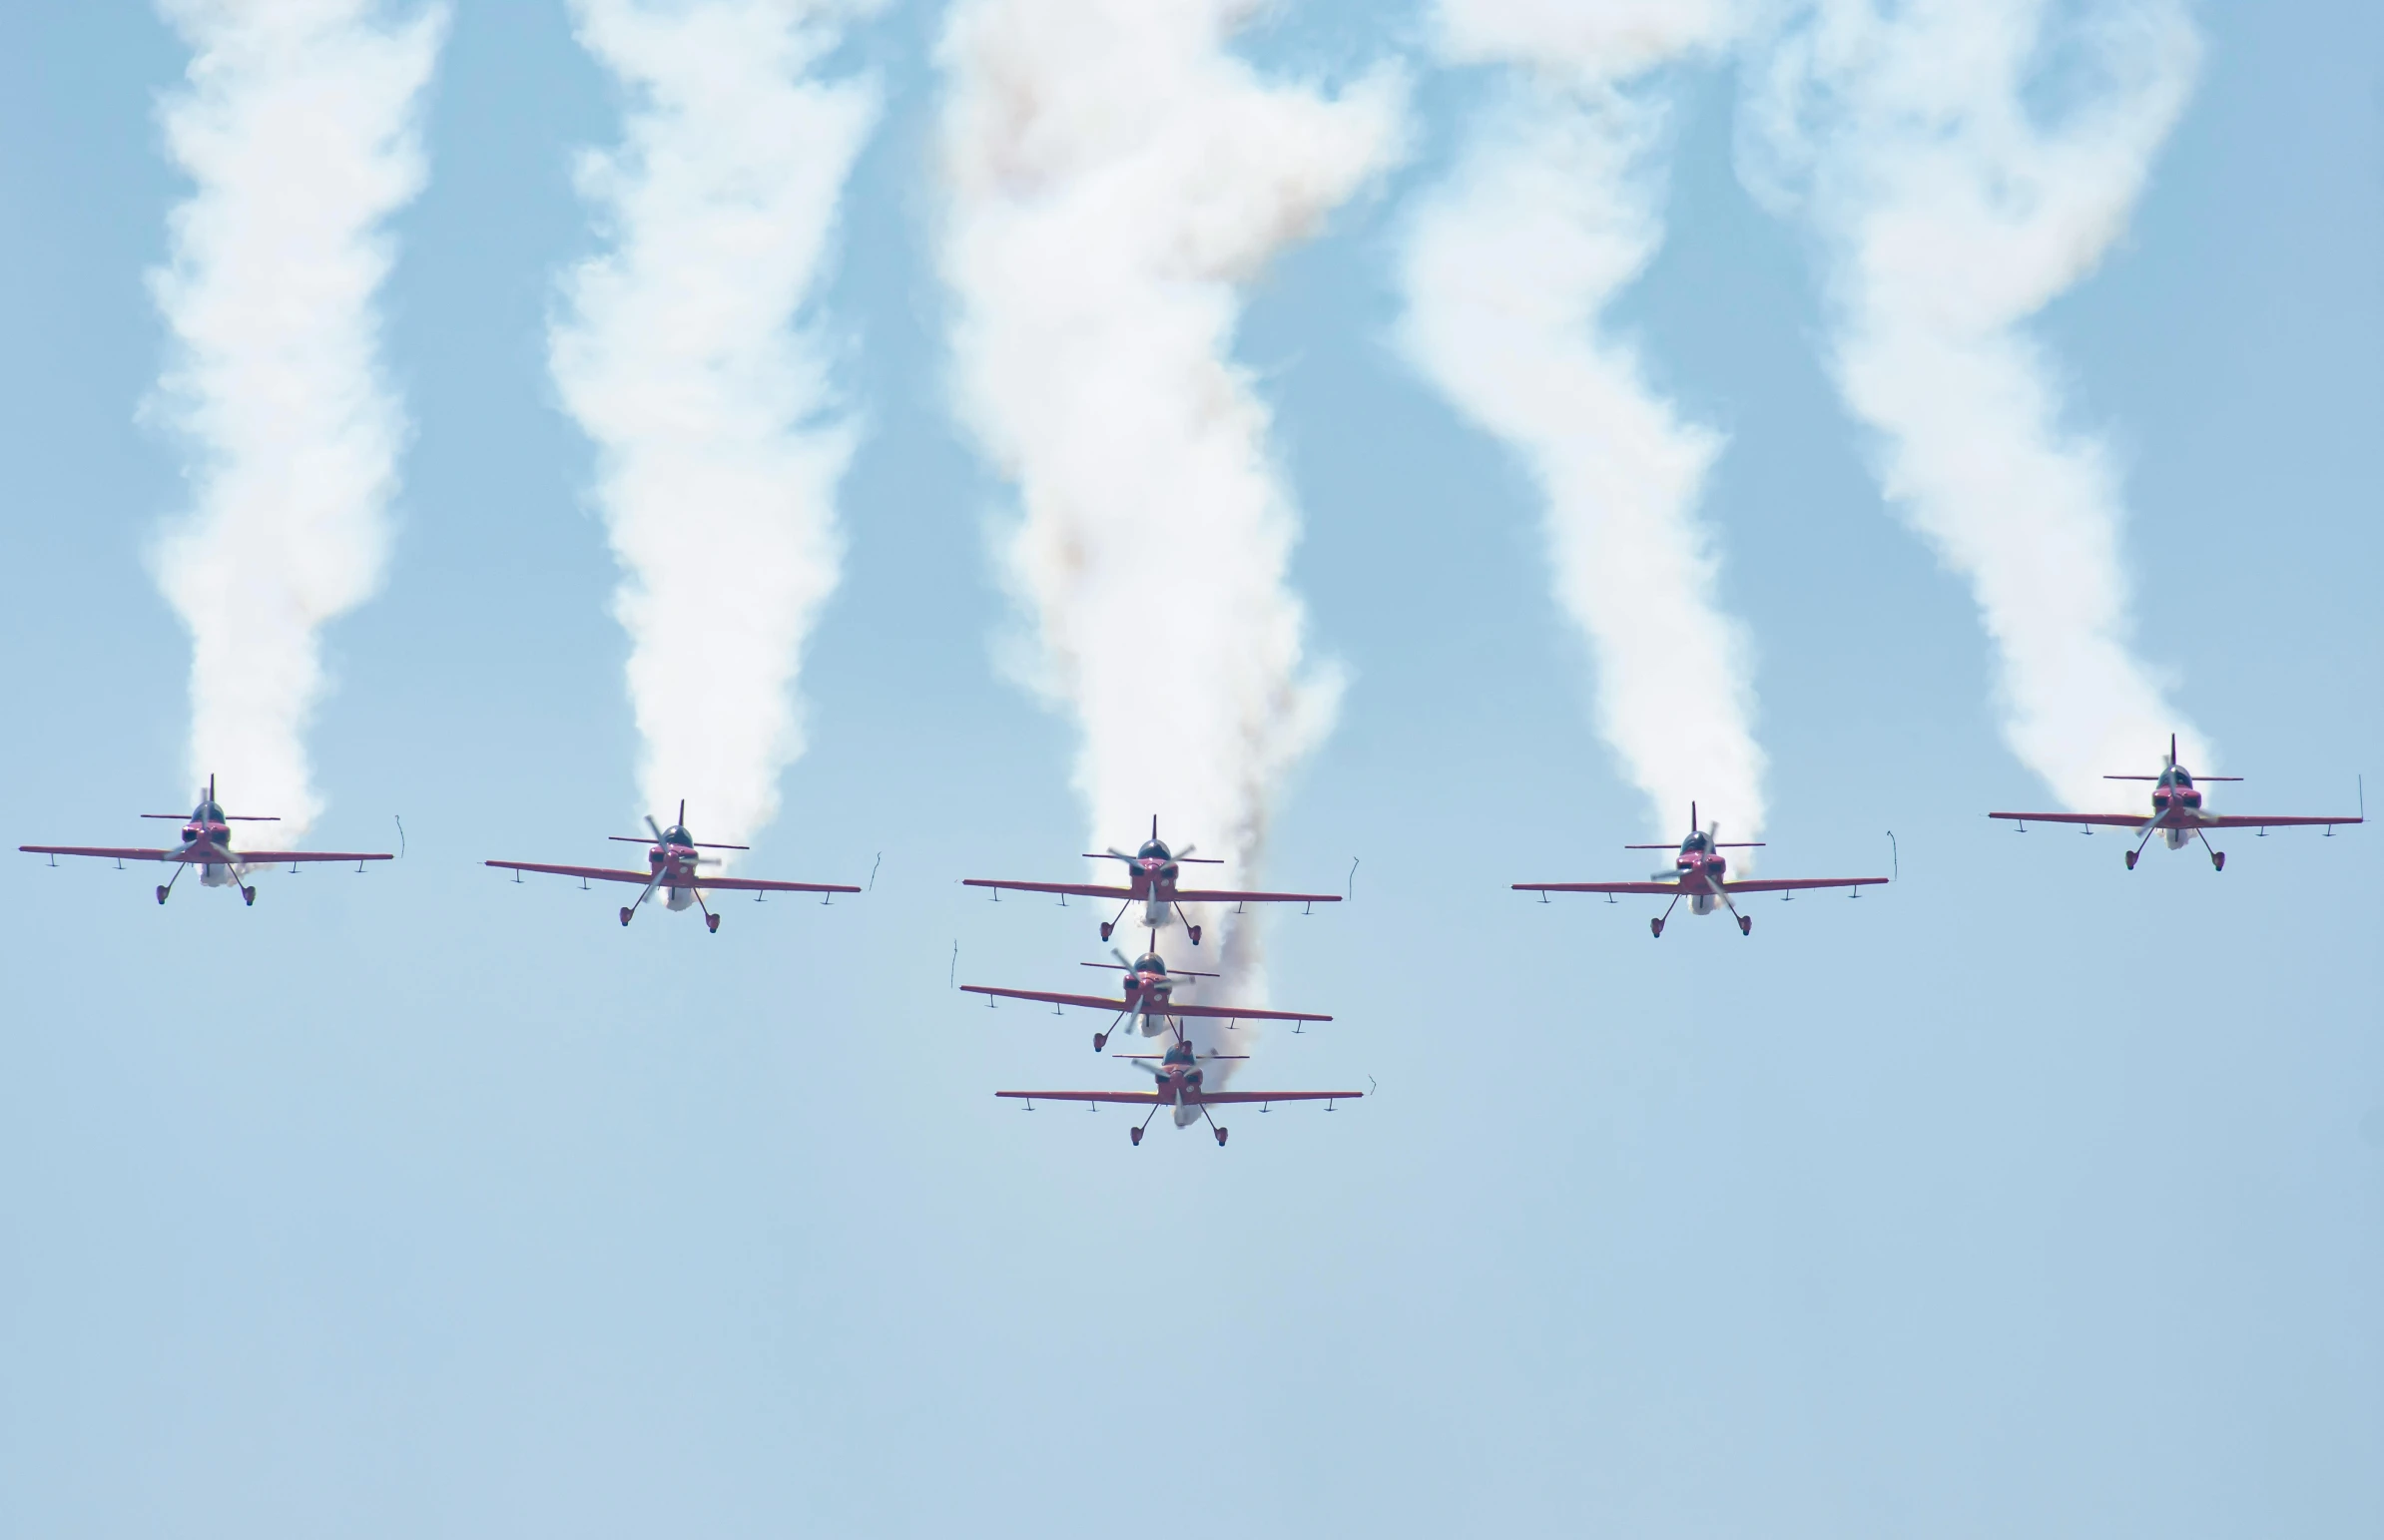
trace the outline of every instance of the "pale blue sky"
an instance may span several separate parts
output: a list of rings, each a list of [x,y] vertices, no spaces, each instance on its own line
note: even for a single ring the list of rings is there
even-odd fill
[[[1991,827],[1982,813],[2044,795],[1998,741],[1968,595],[1886,511],[1816,359],[1811,254],[1735,181],[1726,71],[1687,86],[1666,251],[1624,309],[1665,389],[1731,435],[1708,505],[1725,538],[1724,597],[1757,638],[1776,872],[1874,869],[1897,831],[1905,880],[1874,897],[1763,904],[1754,937],[1698,922],[1649,941],[1644,907],[1530,903],[1511,880],[1631,874],[1639,805],[1586,726],[1584,658],[1548,595],[1528,488],[1499,448],[1458,423],[1391,350],[1390,241],[1481,81],[1426,73],[1417,160],[1259,286],[1245,330],[1308,521],[1296,571],[1319,641],[1354,677],[1339,728],[1285,800],[1270,875],[1335,886],[1360,855],[1356,903],[1274,927],[1276,1000],[1341,1019],[1261,1046],[1254,1081],[1381,1084],[1360,1107],[1241,1117],[1231,1150],[1172,1134],[1130,1151],[1118,1116],[996,1104],[996,1086],[1104,1080],[1077,1020],[962,1004],[946,977],[1052,986],[1097,952],[1086,911],[964,897],[956,878],[1074,870],[1067,729],[999,676],[985,530],[1003,495],[950,423],[939,380],[943,296],[925,259],[932,6],[894,6],[853,48],[886,74],[891,111],[861,166],[832,309],[869,428],[846,490],[849,566],[806,673],[813,745],[751,869],[878,882],[856,903],[733,905],[717,938],[684,917],[620,930],[608,895],[502,881],[481,858],[594,859],[626,813],[634,748],[586,445],[556,409],[541,350],[555,269],[591,245],[568,159],[614,132],[608,91],[550,3],[462,0],[428,119],[432,183],[400,223],[387,354],[415,427],[386,592],[330,632],[338,687],[313,736],[329,842],[381,842],[402,813],[410,854],[372,873],[269,877],[253,911],[210,892],[156,907],[146,875],[13,856],[0,895],[16,966],[0,1040],[0,1535],[1032,1534],[2364,1537],[2384,1524],[2384,1064],[2371,832],[2236,839],[2223,877],[2192,853],[2121,869],[2117,840]],[[2044,318],[2080,412],[2123,452],[2140,636],[2262,810],[2341,810],[2384,758],[2374,455],[2384,390],[2384,19],[2365,4],[2208,6],[2208,70],[2115,259]],[[0,13],[0,474],[11,842],[126,839],[180,799],[186,644],[142,557],[179,495],[174,447],[134,421],[162,349],[143,283],[177,193],[152,116],[180,48],[139,4],[24,0]],[[1292,6],[1253,53],[1347,67],[1401,46],[1372,5]]]

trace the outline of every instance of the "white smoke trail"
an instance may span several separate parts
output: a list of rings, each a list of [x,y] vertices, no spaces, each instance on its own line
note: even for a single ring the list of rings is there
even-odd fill
[[[1754,738],[1750,651],[1741,626],[1718,609],[1712,537],[1695,515],[1705,476],[1721,445],[1717,434],[1681,420],[1646,382],[1633,346],[1600,329],[1602,312],[1646,267],[1661,240],[1659,153],[1669,97],[1647,73],[1717,47],[1735,28],[1730,5],[1675,0],[1441,0],[1441,54],[1451,62],[1521,67],[1474,129],[1453,176],[1422,203],[1405,254],[1405,346],[1420,367],[1458,407],[1520,454],[1542,493],[1555,594],[1592,647],[1597,727],[1647,800],[1655,836],[1675,837],[1692,800],[1730,831],[1754,839],[1765,823],[1764,758]]]
[[[1831,361],[1848,406],[1882,435],[1880,474],[1888,497],[1971,586],[1997,650],[2005,736],[2016,754],[2074,808],[2106,803],[2103,773],[2143,767],[2177,730],[2189,764],[2209,757],[2171,705],[2156,674],[2133,655],[2119,532],[2123,511],[2119,479],[2098,439],[2064,425],[2062,397],[2042,348],[2020,325],[2094,268],[2124,228],[2155,153],[2181,111],[2197,67],[2198,45],[2181,0],[2115,0],[2064,29],[2045,0],[1918,0],[1886,10],[1863,0],[1824,0],[1781,34],[1743,123],[1741,171],[1773,203],[1804,202],[1827,247],[1836,325]]]
[[[154,405],[193,445],[193,507],[153,554],[159,585],[192,634],[190,772],[195,783],[216,772],[233,805],[282,815],[284,835],[301,834],[319,812],[302,734],[325,689],[319,628],[367,599],[379,585],[389,542],[385,514],[405,425],[378,369],[375,295],[394,258],[382,225],[423,186],[417,110],[446,28],[443,8],[392,21],[370,0],[168,0],[160,8],[194,51],[186,82],[161,107],[168,150],[197,188],[170,216],[170,261],[149,279],[174,344]]]
[[[833,502],[854,438],[837,409],[828,345],[802,317],[820,289],[843,187],[879,110],[872,82],[823,79],[820,66],[863,6],[832,0],[573,0],[578,37],[634,97],[620,150],[585,160],[580,185],[612,237],[611,251],[572,269],[564,283],[568,314],[552,328],[549,361],[566,407],[598,446],[597,500],[624,575],[615,610],[633,640],[627,684],[643,744],[638,775],[644,810],[667,818],[681,797],[703,837],[741,843],[776,815],[779,774],[804,749],[794,687],[806,638],[838,579],[842,549]]]
[[[1017,481],[1024,516],[1005,548],[1009,578],[1039,626],[1039,686],[1073,711],[1082,735],[1074,773],[1096,844],[1132,842],[1159,813],[1163,835],[1229,861],[1188,881],[1254,879],[1274,788],[1331,726],[1338,681],[1304,663],[1304,610],[1286,584],[1297,513],[1268,451],[1269,412],[1230,353],[1244,283],[1276,253],[1312,232],[1394,155],[1404,99],[1396,79],[1378,75],[1338,98],[1263,80],[1225,44],[1250,7],[1239,0],[960,0],[940,50],[950,89],[942,140],[950,187],[943,268],[959,302],[952,341],[959,408],[1001,469]],[[1246,926],[1227,933],[1224,969],[1244,999],[1259,986],[1255,939]]]

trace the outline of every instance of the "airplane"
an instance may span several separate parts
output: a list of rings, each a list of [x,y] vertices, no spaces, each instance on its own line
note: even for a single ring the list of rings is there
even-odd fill
[[[1743,934],[1751,933],[1752,917],[1738,912],[1732,900],[1733,896],[1756,892],[1885,884],[1889,878],[1781,879],[1725,881],[1727,862],[1721,849],[1762,847],[1763,842],[1718,842],[1718,823],[1698,827],[1696,803],[1692,802],[1691,831],[1679,844],[1673,870],[1644,882],[1584,883],[1516,883],[1514,889],[1545,893],[1554,891],[1668,895],[1671,899],[1663,915],[1650,920],[1651,933],[1659,938],[1675,904],[1684,896],[1690,900],[1693,914],[1709,914],[1718,906],[1728,909]],[[1630,844],[1626,849],[1672,849],[1666,844]]]
[[[1130,1027],[1138,1022],[1144,1036],[1156,1036],[1174,1018],[1289,1020],[1303,1023],[1329,1021],[1331,1016],[1287,1011],[1175,1003],[1170,993],[1185,978],[1217,978],[1214,973],[1170,972],[1155,950],[1129,964],[1123,953],[1112,949],[1124,974],[1122,1000],[1096,995],[1032,991],[974,985],[960,986],[962,990],[992,997],[1011,998],[1113,1012],[1118,1019],[1093,1036],[1093,1050],[1100,1052],[1122,1019]],[[1087,967],[1108,968],[1112,964],[1086,963]]]
[[[652,837],[647,871],[493,860],[484,863],[497,868],[642,884],[643,889],[635,901],[619,910],[620,923],[627,927],[639,907],[661,889],[668,909],[682,911],[693,904],[705,914],[708,931],[717,934],[722,917],[703,903],[703,890],[776,891],[835,893],[859,893],[859,886],[698,875],[700,865],[717,863],[718,858],[699,854],[705,850],[745,850],[750,846],[696,842],[685,825],[685,801],[681,800],[677,822],[663,829],[650,814],[646,818]],[[647,843],[645,836],[607,836],[618,842]]]
[[[2194,776],[2178,763],[2176,737],[2172,733],[2165,766],[2158,775],[2105,775],[2105,779],[2152,781],[2150,817],[2125,813],[2026,812],[1992,811],[1989,817],[2025,823],[2031,821],[2123,827],[2139,833],[2138,845],[2124,852],[2125,868],[2132,870],[2153,834],[2160,833],[2169,849],[2182,849],[2189,838],[2200,838],[2216,870],[2224,869],[2225,854],[2210,846],[2205,831],[2212,828],[2267,827],[2307,825],[2346,825],[2363,823],[2363,816],[2258,816],[2213,814],[2203,811],[2203,797]],[[2240,781],[2240,776],[2203,775],[2201,782]]]
[[[1154,930],[1166,924],[1171,913],[1182,920],[1192,945],[1199,945],[1203,927],[1191,923],[1179,905],[1189,902],[1339,902],[1342,895],[1210,889],[1178,889],[1179,863],[1223,864],[1219,859],[1193,857],[1191,844],[1176,852],[1158,837],[1158,819],[1154,815],[1150,838],[1131,856],[1113,848],[1100,854],[1085,852],[1087,859],[1115,858],[1127,864],[1128,886],[965,879],[962,884],[986,888],[1122,899],[1119,915],[1099,926],[1100,938],[1106,942],[1133,903],[1145,904],[1145,925]]]
[[[248,869],[272,864],[355,861],[359,863],[393,858],[386,852],[233,851],[229,823],[235,821],[281,821],[277,815],[227,815],[219,802],[213,773],[191,814],[141,814],[144,818],[182,821],[181,844],[171,849],[120,847],[81,847],[20,845],[22,852],[60,855],[165,861],[178,864],[173,876],[154,890],[158,904],[164,904],[183,872],[196,865],[203,886],[237,886],[247,906],[255,903],[256,887],[240,880]]]
[[[1359,1099],[1364,1093],[1347,1091],[1256,1092],[1203,1090],[1202,1061],[1243,1056],[1197,1055],[1181,1035],[1154,1064],[1148,1055],[1123,1055],[1155,1078],[1152,1092],[1082,1091],[998,1091],[996,1096],[1010,1099],[1113,1103],[1150,1108],[1141,1125],[1129,1129],[1130,1143],[1138,1147],[1149,1123],[1160,1107],[1173,1107],[1173,1120],[1178,1127],[1188,1127],[1198,1118],[1208,1122],[1220,1147],[1227,1143],[1228,1130],[1216,1124],[1208,1109],[1214,1105],[1324,1100]]]

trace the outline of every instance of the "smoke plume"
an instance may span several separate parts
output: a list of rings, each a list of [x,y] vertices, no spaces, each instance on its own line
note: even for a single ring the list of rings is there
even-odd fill
[[[1268,450],[1270,413],[1230,353],[1244,285],[1277,252],[1312,233],[1394,155],[1403,111],[1398,81],[1380,75],[1338,96],[1264,80],[1225,46],[1249,6],[1236,0],[959,0],[941,47],[949,91],[942,137],[949,195],[942,262],[958,303],[952,345],[958,407],[1000,469],[1017,484],[1023,517],[1004,542],[1007,576],[1034,620],[1040,644],[1033,682],[1073,713],[1082,734],[1074,771],[1095,843],[1130,845],[1159,813],[1162,835],[1229,864],[1187,868],[1187,883],[1256,879],[1272,796],[1285,772],[1323,737],[1336,711],[1337,679],[1304,660],[1304,609],[1286,583],[1297,511]],[[1252,932],[1232,927],[1223,949],[1230,987],[1257,988]]]
[[[1764,758],[1754,738],[1750,651],[1741,625],[1718,609],[1713,541],[1696,508],[1720,436],[1680,418],[1646,381],[1633,345],[1600,326],[1607,305],[1644,270],[1661,241],[1659,165],[1669,94],[1649,73],[1721,44],[1732,30],[1728,6],[1660,0],[1441,0],[1441,54],[1452,63],[1515,66],[1470,132],[1452,177],[1423,201],[1404,255],[1406,350],[1451,402],[1519,455],[1542,494],[1554,592],[1591,647],[1597,728],[1648,800],[1652,834],[1673,837],[1693,798],[1732,833],[1755,839],[1764,825]]]
[[[235,807],[279,813],[289,834],[302,833],[319,812],[302,735],[326,689],[319,630],[377,590],[390,541],[385,516],[405,424],[378,367],[379,322],[373,300],[394,259],[384,225],[424,184],[417,111],[446,28],[443,8],[391,20],[370,0],[166,0],[161,9],[194,52],[185,83],[161,104],[167,150],[196,187],[169,219],[169,262],[149,277],[173,345],[153,406],[190,444],[191,511],[162,538],[153,556],[158,582],[192,635],[190,774],[195,783],[216,772]]]
[[[638,774],[643,811],[665,816],[684,797],[690,821],[705,838],[741,843],[776,815],[779,774],[804,749],[794,686],[805,642],[839,575],[842,548],[833,501],[854,441],[831,376],[831,350],[805,309],[819,291],[844,185],[878,112],[872,83],[824,78],[821,65],[861,6],[819,0],[573,0],[578,37],[631,98],[620,148],[584,159],[579,180],[611,247],[567,273],[549,358],[564,404],[598,448],[597,501],[624,574],[615,611],[632,639],[627,685],[643,743]]]
[[[2179,0],[2119,0],[2064,25],[2044,0],[1932,0],[1886,9],[1864,0],[1824,0],[1782,31],[1752,90],[1741,141],[1742,172],[1775,205],[1801,204],[1824,240],[1834,320],[1831,363],[1849,409],[1878,432],[1884,492],[1948,565],[1968,578],[1997,652],[2005,736],[2016,754],[2074,808],[2104,802],[2103,773],[2145,765],[2173,728],[2191,739],[2153,670],[2134,657],[2119,534],[2123,511],[2119,478],[2099,440],[2067,424],[2054,368],[2022,323],[2092,270],[2123,231],[2155,153],[2181,111],[2197,67],[2198,43]],[[2188,763],[2208,760],[2192,742]]]

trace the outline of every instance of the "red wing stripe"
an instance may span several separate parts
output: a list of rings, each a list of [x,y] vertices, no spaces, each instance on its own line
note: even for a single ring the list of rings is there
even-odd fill
[[[790,891],[831,893],[836,892],[857,893],[863,890],[855,885],[810,883],[789,881],[719,877],[699,877],[686,885],[701,889],[724,889],[754,891]]]
[[[257,864],[298,862],[333,862],[383,860],[391,859],[392,855],[385,853],[302,852],[266,852],[243,850],[233,850],[233,860],[242,864]]]
[[[1252,1019],[1309,1021],[1320,1022],[1334,1019],[1327,1015],[1270,1010],[1171,1003],[1163,1007],[1154,1008],[1154,1014],[1220,1019]]]
[[[23,852],[103,858],[165,860],[173,858],[178,852],[162,849],[122,847],[59,847],[22,845],[18,848]]]
[[[1123,1001],[1095,996],[1020,990],[987,986],[968,985],[960,987],[963,992],[973,992],[992,996],[1107,1010],[1121,1013],[1128,1009]]]
[[[1353,1091],[1309,1091],[1273,1093],[1259,1092],[1228,1091],[1212,1093],[1194,1093],[1189,1101],[1214,1105],[1241,1103],[1257,1103],[1325,1100],[1362,1099],[1364,1094]]]
[[[642,886],[652,878],[652,871],[639,872],[614,869],[494,860],[483,862],[490,867],[634,883]]]
[[[1155,1093],[1060,1091],[1026,1091],[1007,1090],[995,1092],[997,1097],[1010,1099],[1118,1103],[1133,1105],[1150,1105],[1161,1101]]]
[[[1129,888],[1079,884],[1023,882],[991,879],[963,879],[962,885],[967,885],[998,889],[1125,899],[1134,896]]]
[[[2217,815],[2203,817],[2198,820],[2203,827],[2225,828],[2312,825],[2346,825],[2363,823],[2364,819],[2358,816],[2276,816]]]
[[[1191,890],[1178,888],[1173,897],[1180,902],[1342,902],[1343,895],[1229,890]]]
[[[1678,883],[1632,882],[1552,882],[1548,883],[1513,883],[1514,890],[1549,892],[1559,891],[1665,895],[1697,891],[1684,889]]]
[[[1838,887],[1884,884],[1890,879],[1875,877],[1839,879],[1763,879],[1740,882],[1732,881],[1724,883],[1726,892],[1733,893]]]
[[[1991,818],[2028,822],[2064,823],[2139,828],[2158,815],[2148,810],[2140,814],[1995,811],[1988,814]]]

